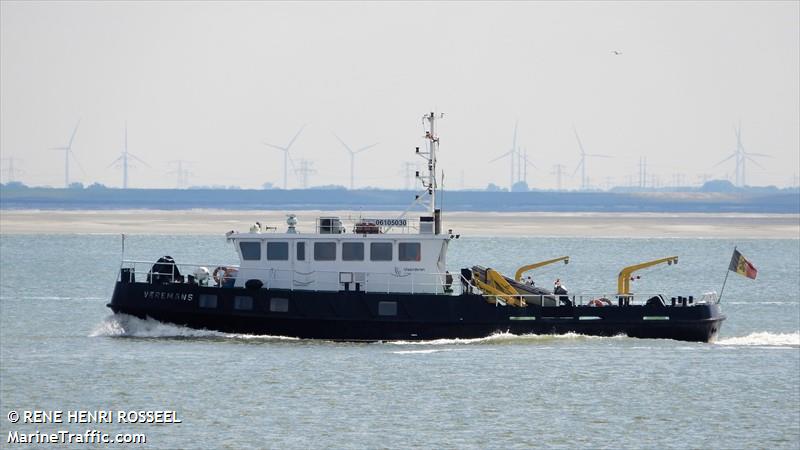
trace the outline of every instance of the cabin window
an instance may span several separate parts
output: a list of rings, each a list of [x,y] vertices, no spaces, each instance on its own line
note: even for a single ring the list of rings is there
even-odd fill
[[[336,261],[336,242],[314,242],[314,261]]]
[[[379,316],[397,316],[397,302],[391,301],[381,301],[378,305],[378,312]]]
[[[267,242],[267,260],[289,260],[288,253],[288,242]]]
[[[200,308],[207,308],[212,309],[217,308],[217,295],[201,294],[198,302]]]
[[[274,297],[270,299],[270,312],[288,312],[289,302],[288,298]]]
[[[252,297],[240,296],[236,296],[234,299],[234,310],[252,310],[253,306],[253,301]]]
[[[305,259],[305,242],[299,242],[297,243],[296,252],[296,260],[300,261],[304,261]]]
[[[421,261],[421,243],[398,243],[398,255],[400,261]]]
[[[360,242],[356,243],[348,242],[344,242],[342,245],[342,261],[364,261],[364,244]]]
[[[240,248],[243,260],[261,260],[261,242],[240,242]]]
[[[391,261],[393,256],[392,247],[392,242],[373,242],[370,246],[370,261]]]

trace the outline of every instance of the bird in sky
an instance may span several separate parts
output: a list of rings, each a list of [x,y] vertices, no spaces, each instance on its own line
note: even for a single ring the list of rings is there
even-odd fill
[[[612,53],[615,55],[622,55],[622,51],[617,50],[613,50]]]

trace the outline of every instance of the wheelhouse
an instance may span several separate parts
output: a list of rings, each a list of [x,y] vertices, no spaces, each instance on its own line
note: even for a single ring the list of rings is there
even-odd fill
[[[420,226],[409,226],[405,219],[396,225],[382,225],[398,219],[369,220],[355,219],[352,227],[346,227],[338,217],[322,217],[317,220],[316,233],[299,233],[295,226],[297,222],[295,216],[289,216],[287,232],[283,233],[264,231],[257,225],[247,233],[228,233],[227,238],[234,245],[240,260],[235,286],[242,287],[250,280],[258,280],[269,289],[300,289],[320,291],[367,291],[441,293],[445,291],[446,275],[446,256],[450,235],[434,234],[433,223],[422,218]]]

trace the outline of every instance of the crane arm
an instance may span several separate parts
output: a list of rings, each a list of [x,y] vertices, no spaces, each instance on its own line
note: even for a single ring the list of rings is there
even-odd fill
[[[520,281],[523,273],[527,271],[531,270],[551,264],[561,261],[564,261],[565,265],[569,263],[569,256],[562,256],[562,257],[551,259],[520,267],[516,272],[514,278],[516,281]]]
[[[664,263],[670,265],[678,263],[678,256],[672,256],[663,258],[630,266],[623,268],[618,275],[618,295],[626,295],[630,293],[630,276],[638,270]]]
[[[485,271],[485,278],[481,280],[481,276],[473,271],[476,276],[473,276],[473,281],[478,288],[494,297],[502,300],[506,303],[513,306],[523,307],[527,306],[526,301],[519,294],[509,283],[502,274],[488,267]]]

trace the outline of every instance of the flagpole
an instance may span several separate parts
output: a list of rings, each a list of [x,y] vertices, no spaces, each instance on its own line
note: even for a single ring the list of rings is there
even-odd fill
[[[731,272],[730,267],[728,267],[726,271],[726,275],[723,283],[717,303],[721,302],[722,297],[729,273]],[[734,254],[735,254],[737,247],[736,245],[734,248]]]
[[[125,245],[125,235],[123,232],[121,235],[121,260],[120,267],[122,267],[124,263]]]

